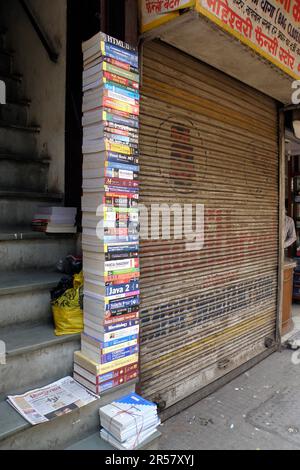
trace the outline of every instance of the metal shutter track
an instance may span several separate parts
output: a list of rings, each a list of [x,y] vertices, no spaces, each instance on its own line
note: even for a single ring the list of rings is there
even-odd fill
[[[170,406],[263,351],[265,338],[274,335],[276,319],[278,272],[278,116],[275,102],[243,84],[162,43],[152,42],[144,46],[141,122],[141,203],[148,207],[152,204],[205,204],[205,245],[202,251],[186,252],[184,240],[143,240],[141,250],[142,331],[141,336],[141,391],[151,399],[165,401],[166,406]],[[148,223],[141,215],[141,223]]]

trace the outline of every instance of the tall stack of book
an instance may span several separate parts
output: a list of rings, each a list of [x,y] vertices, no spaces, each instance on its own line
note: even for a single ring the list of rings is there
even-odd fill
[[[138,54],[137,50],[100,32],[90,40],[83,44],[84,65],[83,84],[83,152],[84,156],[83,171],[83,266],[85,280],[84,295],[84,332],[82,336],[82,351],[75,353],[75,366],[74,377],[87,388],[98,394],[137,379],[138,375],[139,345],[139,304],[140,300],[139,281],[139,215],[138,211],[139,189],[139,169],[138,146],[139,118],[139,83]]]

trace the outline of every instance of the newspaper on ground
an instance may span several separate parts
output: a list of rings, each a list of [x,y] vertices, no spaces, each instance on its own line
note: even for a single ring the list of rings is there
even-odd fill
[[[18,396],[8,396],[8,403],[30,423],[36,425],[49,421],[72,412],[77,409],[81,408],[100,398],[88,391],[70,377],[66,377],[45,387],[34,390]]]

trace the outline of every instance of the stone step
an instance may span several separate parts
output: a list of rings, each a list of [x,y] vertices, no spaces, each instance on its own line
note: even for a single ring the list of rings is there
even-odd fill
[[[21,191],[45,192],[47,188],[49,164],[49,160],[42,160],[23,158],[17,155],[9,154],[0,154],[0,188],[3,190],[16,190],[16,188]],[[1,107],[0,112],[1,114]]]
[[[10,191],[0,191],[0,230],[1,232],[8,227],[15,227],[17,226],[30,227],[34,215],[38,206],[43,205],[47,206],[60,205],[62,200],[62,195],[58,194],[27,192],[16,191],[18,192]]]
[[[22,99],[23,99],[22,84],[22,76],[18,74],[8,74],[0,73],[0,80],[4,81],[6,85],[6,101],[9,102],[17,102]]]
[[[0,121],[16,125],[27,126],[28,122],[28,114],[29,110],[28,106],[23,103],[8,103],[5,105],[0,106]]]
[[[4,151],[9,153],[24,154],[24,153],[29,154],[36,155],[37,141],[37,136],[40,130],[38,127],[32,126],[10,125],[4,122],[0,122],[0,144],[1,154]]]
[[[0,73],[10,74],[12,71],[12,67],[13,55],[11,51],[6,50],[2,48],[0,48]]]
[[[72,374],[73,366],[73,355],[75,351],[80,349],[80,335],[72,335],[60,337],[56,337],[54,333],[54,326],[50,324],[43,324],[41,325],[18,325],[11,328],[5,328],[0,330],[0,341],[3,341],[6,346],[6,365],[0,366],[0,400],[5,399],[8,394],[18,394],[26,390],[34,388],[42,383],[50,383],[61,378]]]
[[[8,272],[0,273],[0,328],[16,327],[14,325],[30,323],[35,324],[49,323],[52,318],[52,314],[50,300],[50,290],[57,286],[58,283],[63,276],[63,274],[55,272],[50,272],[43,270],[36,270],[34,271],[28,271]]]
[[[66,449],[68,451],[115,451],[116,449],[108,443],[104,441],[100,438],[100,432],[97,432],[84,439],[82,439]],[[135,450],[159,450],[159,438],[161,437],[161,433],[158,430],[150,439],[146,440],[142,446],[138,446]]]
[[[11,231],[2,229],[0,233],[0,273],[4,273],[7,271],[34,270],[47,269],[55,270],[56,265],[59,260],[71,254],[76,255],[76,236],[72,235],[58,235],[46,234],[17,229]]]
[[[68,448],[77,442],[99,432],[100,428],[99,408],[100,408],[113,401],[134,391],[134,386],[130,385],[126,385],[116,391],[104,395],[99,399],[92,403],[67,415],[57,418],[50,422],[33,427],[26,421],[5,401],[0,402],[0,450],[63,450]],[[40,385],[46,385],[50,382],[45,382]]]

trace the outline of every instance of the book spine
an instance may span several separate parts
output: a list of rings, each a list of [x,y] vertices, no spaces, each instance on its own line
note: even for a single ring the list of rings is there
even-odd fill
[[[121,300],[117,300],[113,301],[109,299],[107,301],[106,299],[105,309],[112,312],[116,310],[120,310],[132,307],[139,306],[140,302],[139,292],[137,290],[138,294],[138,295],[127,298],[129,299]]]
[[[104,320],[104,323],[105,327],[113,325],[117,325],[117,326],[123,321],[131,321],[138,320],[139,318],[139,312],[134,312],[132,313],[128,313],[121,315],[117,317],[106,316]]]
[[[126,284],[122,284],[114,286],[107,286],[106,289],[106,297],[108,297],[120,295],[130,295],[132,292],[139,291],[139,281],[134,281]]]
[[[121,317],[129,313],[139,313],[139,306],[134,306],[130,307],[127,307],[123,309],[118,309],[109,311],[105,311],[106,318],[117,317]]]
[[[109,382],[107,381],[113,380],[120,377],[120,378],[127,375],[129,376],[133,374],[138,374],[139,370],[139,365],[137,364],[138,363],[127,366],[126,366],[117,370],[104,375],[98,376],[98,383]]]
[[[115,169],[131,171],[132,172],[139,173],[140,169],[140,167],[135,165],[125,164],[121,163],[117,163],[107,162],[106,165],[107,167]]]
[[[129,193],[125,195],[121,193],[115,192],[106,192],[104,197],[113,198],[121,198],[119,199],[125,202],[127,200],[134,200],[134,202],[138,202],[139,198],[139,194],[133,193]]]
[[[107,151],[111,151],[117,153],[119,153],[127,155],[138,155],[138,153],[137,149],[134,148],[127,145],[122,144],[111,141],[112,140],[105,139],[105,147]]]
[[[140,88],[139,83],[133,80],[116,74],[117,73],[112,73],[104,70],[103,75],[103,82],[106,83],[114,83],[120,86],[126,87],[127,89],[135,91],[139,91]]]
[[[139,105],[137,105],[129,103],[122,101],[118,101],[118,99],[109,97],[110,96],[104,96],[102,99],[102,103],[104,107],[110,108],[114,110],[120,111],[128,114],[129,115],[134,115],[138,116],[140,111]]]
[[[136,355],[139,351],[139,347],[137,346],[133,346],[135,347],[126,348],[122,350],[112,353],[101,355],[100,360],[101,358],[101,364],[107,364],[115,362],[122,360],[126,360],[128,357]]]
[[[139,83],[140,81],[139,75],[114,66],[108,63],[103,62],[103,72],[108,72],[132,81],[132,82]]]
[[[123,384],[126,384],[138,378],[139,371],[137,370],[120,377],[116,378],[113,380],[105,382],[100,385],[100,393],[107,391]]]
[[[111,132],[115,132],[117,131],[125,133],[128,133],[125,135],[131,135],[131,133],[134,138],[138,137],[139,131],[138,129],[133,127],[126,124],[121,124],[109,121],[103,121],[103,126],[105,129],[105,131]]]
[[[108,81],[109,82],[104,83],[103,88],[103,89],[113,93],[115,93],[124,97],[130,98],[136,102],[137,102],[138,105],[140,99],[140,95],[138,91],[127,88],[129,87],[119,86]]]
[[[101,355],[105,355],[118,353],[124,350],[129,350],[138,346],[138,336],[133,337],[133,335],[130,340],[119,342],[121,343],[109,346],[104,346],[102,347],[104,348],[99,350]]]
[[[139,176],[139,174],[131,170],[127,170],[126,168],[122,169],[115,168],[106,166],[105,169],[105,178],[109,178],[122,180],[130,180],[130,181],[134,180],[138,180]]]
[[[105,204],[106,208],[107,209],[123,211],[134,211],[138,210],[138,201],[132,198],[120,197],[104,197],[103,200],[103,204]]]
[[[109,285],[112,283],[115,283],[115,285],[130,282],[134,279],[138,279],[140,278],[140,274],[139,270],[134,270],[134,274],[133,276],[131,272],[126,272],[123,274],[110,274],[106,273],[105,280],[106,278],[106,284]]]
[[[105,186],[110,186],[123,187],[129,189],[134,188],[138,189],[139,187],[139,181],[133,180],[125,180],[125,181],[119,178],[106,177],[104,183]]]
[[[112,340],[122,339],[133,335],[139,335],[140,329],[139,325],[134,325],[134,326],[122,329],[121,330],[116,328],[108,333],[105,334],[103,343],[107,343],[111,341]]]
[[[101,52],[104,57],[109,57],[117,61],[125,62],[125,63],[129,64],[136,69],[136,70],[138,74],[138,56],[135,52],[131,52],[113,45],[111,45],[107,43],[102,41],[101,44]]]
[[[124,129],[126,128],[122,129],[111,126],[107,126],[104,131],[104,135],[108,134],[117,135],[118,135],[129,138],[130,139],[134,142],[136,142],[138,138],[138,136],[137,131],[133,130],[128,129],[130,128]]]
[[[130,257],[131,258],[135,258],[139,256],[139,252],[131,252],[125,251],[123,252],[112,253],[110,254],[106,253],[105,256],[105,260],[107,261],[111,261],[123,259]]]
[[[132,269],[136,269],[139,268],[139,258],[134,258],[136,259],[128,259],[117,261],[112,261],[104,263],[104,271],[107,272],[122,270],[121,271]]]
[[[126,126],[129,128],[138,132],[139,128],[137,120],[131,117],[126,117],[122,115],[112,112],[103,111],[103,121],[108,122],[112,125]]]
[[[124,123],[124,125],[127,125],[134,128],[139,129],[139,125],[138,116],[118,110],[106,107],[107,108],[103,108],[103,120],[106,121],[111,121],[115,123]]]
[[[114,66],[136,74],[140,73],[136,66],[132,65],[131,63],[122,61],[115,58],[113,58],[109,56],[104,56],[103,58],[105,61],[106,62]]]
[[[104,188],[105,191],[110,192],[116,191],[125,194],[135,192],[138,196],[139,190],[139,188],[130,188],[114,185],[116,186],[110,185],[105,185]]]
[[[112,163],[125,164],[134,165],[138,165],[139,163],[139,158],[134,156],[129,156],[112,152],[108,152],[107,157],[107,162]]]
[[[101,343],[100,348],[99,348],[101,351],[106,349],[109,348],[117,346],[121,346],[121,348],[126,347],[128,347],[124,345],[133,341],[137,341],[139,337],[139,335],[137,334],[135,335],[127,336],[123,338],[121,338],[105,343]]]
[[[108,254],[115,254],[124,252],[131,253],[139,252],[139,245],[137,244],[133,244],[131,245],[127,244],[124,244],[120,245],[105,245],[104,248],[104,252]]]
[[[134,52],[136,55],[138,52],[137,48],[132,46],[129,44],[118,39],[114,38],[110,36],[105,33],[101,33],[100,35],[101,41],[106,42],[110,44],[114,45],[126,50]]]
[[[111,90],[106,88],[104,88],[102,93],[101,95],[104,103],[108,103],[108,100],[113,100],[119,104],[119,105],[126,106],[131,106],[135,111],[135,109],[139,110],[139,100],[134,97],[130,97],[120,90],[120,93]],[[126,111],[134,114],[138,114],[138,113],[130,111]],[[126,110],[128,109],[132,109],[130,108],[126,108]],[[119,109],[123,110],[122,108]]]
[[[89,360],[83,357],[74,356],[76,361],[80,366],[89,370],[97,375],[103,375],[108,373],[130,365],[134,364],[138,362],[138,354],[133,354],[133,355],[111,362],[105,364],[99,365],[95,364],[91,364]]]

